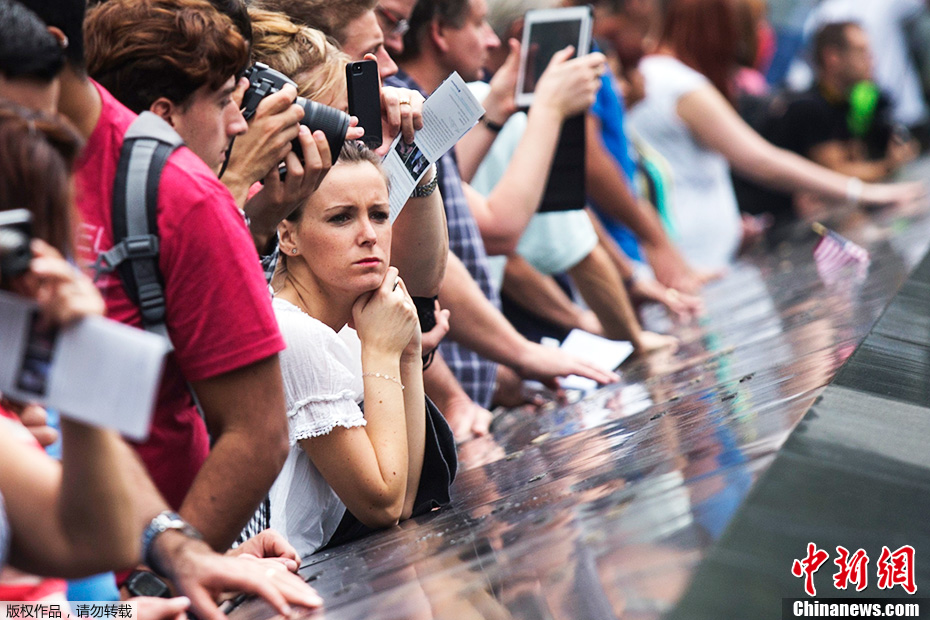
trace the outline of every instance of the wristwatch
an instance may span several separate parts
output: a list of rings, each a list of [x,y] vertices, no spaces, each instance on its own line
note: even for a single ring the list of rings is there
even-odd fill
[[[431,181],[425,185],[419,186],[421,185],[416,186],[412,193],[412,197],[421,198],[430,196],[434,192],[438,185],[439,180],[438,173],[439,175],[438,164],[434,164],[434,173]]]
[[[199,540],[203,540],[203,536],[177,513],[169,510],[160,513],[152,519],[143,532],[142,539],[142,558],[145,564],[158,574],[162,574],[152,554],[154,541],[159,535],[169,530],[176,530],[188,537]]]
[[[134,570],[129,576],[125,583],[126,590],[133,596],[138,596],[167,598],[171,598],[171,591],[167,584],[160,578],[152,572],[144,570]]]
[[[485,114],[480,120],[488,130],[495,134],[500,132],[504,127],[504,125],[489,120]]]

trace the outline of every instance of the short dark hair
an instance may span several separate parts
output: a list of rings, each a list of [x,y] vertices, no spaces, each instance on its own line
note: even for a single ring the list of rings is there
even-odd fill
[[[86,7],[85,0],[20,0],[22,4],[32,11],[48,26],[56,27],[61,30],[68,40],[68,44],[64,50],[65,59],[76,71],[83,73],[85,64],[84,51],[83,26]]]
[[[826,24],[819,28],[814,37],[814,59],[815,65],[819,68],[823,68],[823,59],[827,49],[832,49],[844,51],[848,47],[847,30],[850,28],[861,28],[861,25],[855,21],[841,21]]]
[[[71,256],[74,236],[70,183],[70,175],[83,142],[73,127],[63,119],[49,116],[8,102],[0,101],[0,210],[26,208],[33,215],[33,234],[55,247],[66,256]]]
[[[57,41],[37,15],[15,0],[0,0],[0,74],[10,78],[28,78],[47,82],[52,80],[60,71],[64,62],[64,53]]]
[[[296,23],[319,30],[337,40],[341,45],[344,41],[345,29],[348,24],[376,7],[379,0],[254,0],[250,6],[285,14]]]
[[[423,39],[428,35],[431,23],[436,19],[445,24],[455,28],[461,27],[465,22],[470,9],[470,0],[418,0],[408,21],[409,29],[404,36],[404,49],[397,59],[401,62],[418,57],[423,53]]]
[[[86,27],[88,63],[88,72],[126,106],[137,113],[147,109],[161,96],[178,105],[184,105],[198,88],[206,85],[217,90],[231,77],[243,70],[248,62],[248,48],[244,38],[236,31],[229,17],[219,12],[207,0],[109,0],[88,11]]]

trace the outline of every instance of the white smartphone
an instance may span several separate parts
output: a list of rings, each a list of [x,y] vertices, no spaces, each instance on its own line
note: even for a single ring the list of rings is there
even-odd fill
[[[532,10],[525,14],[520,64],[515,99],[518,107],[529,107],[532,103],[537,82],[555,53],[570,45],[575,46],[575,53],[573,57],[587,54],[590,50],[593,16],[590,6]]]

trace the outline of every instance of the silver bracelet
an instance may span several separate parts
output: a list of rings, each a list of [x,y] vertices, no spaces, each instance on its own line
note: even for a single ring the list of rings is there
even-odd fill
[[[399,379],[395,377],[377,372],[373,373],[367,372],[362,373],[362,377],[372,377],[376,378],[383,379],[393,382],[400,386],[403,391],[405,387]]]

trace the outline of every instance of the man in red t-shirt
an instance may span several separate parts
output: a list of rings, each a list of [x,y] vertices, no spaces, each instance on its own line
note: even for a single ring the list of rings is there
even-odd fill
[[[191,149],[181,147],[168,160],[161,178],[157,211],[160,242],[159,265],[165,287],[167,329],[175,348],[166,365],[150,438],[136,448],[164,498],[219,551],[229,547],[269,489],[287,455],[287,424],[277,353],[283,348],[258,260],[243,217],[229,192],[199,155],[209,147],[217,158],[231,137],[247,128],[230,96],[236,71],[247,62],[247,46],[226,19],[205,3],[191,0],[191,8],[204,19],[185,22],[203,25],[204,45],[195,45],[197,61],[181,67],[203,70],[189,95],[177,101],[170,121],[178,129],[188,127]],[[80,245],[83,260],[94,259],[97,252],[112,247],[111,204],[114,178],[124,132],[136,116],[86,75],[84,67],[82,29],[85,6],[83,0],[60,1],[30,0],[25,3],[42,16],[67,49],[58,108],[88,140],[75,175],[76,200],[82,223]],[[107,316],[131,325],[142,326],[138,308],[130,301],[115,274],[98,281],[107,303]],[[142,46],[160,36],[144,21],[133,42]],[[175,51],[184,45],[180,38],[196,34],[192,27],[184,32],[173,32],[169,44]],[[195,408],[187,383],[192,387],[203,409],[206,426]],[[214,442],[210,449],[207,426]]]

